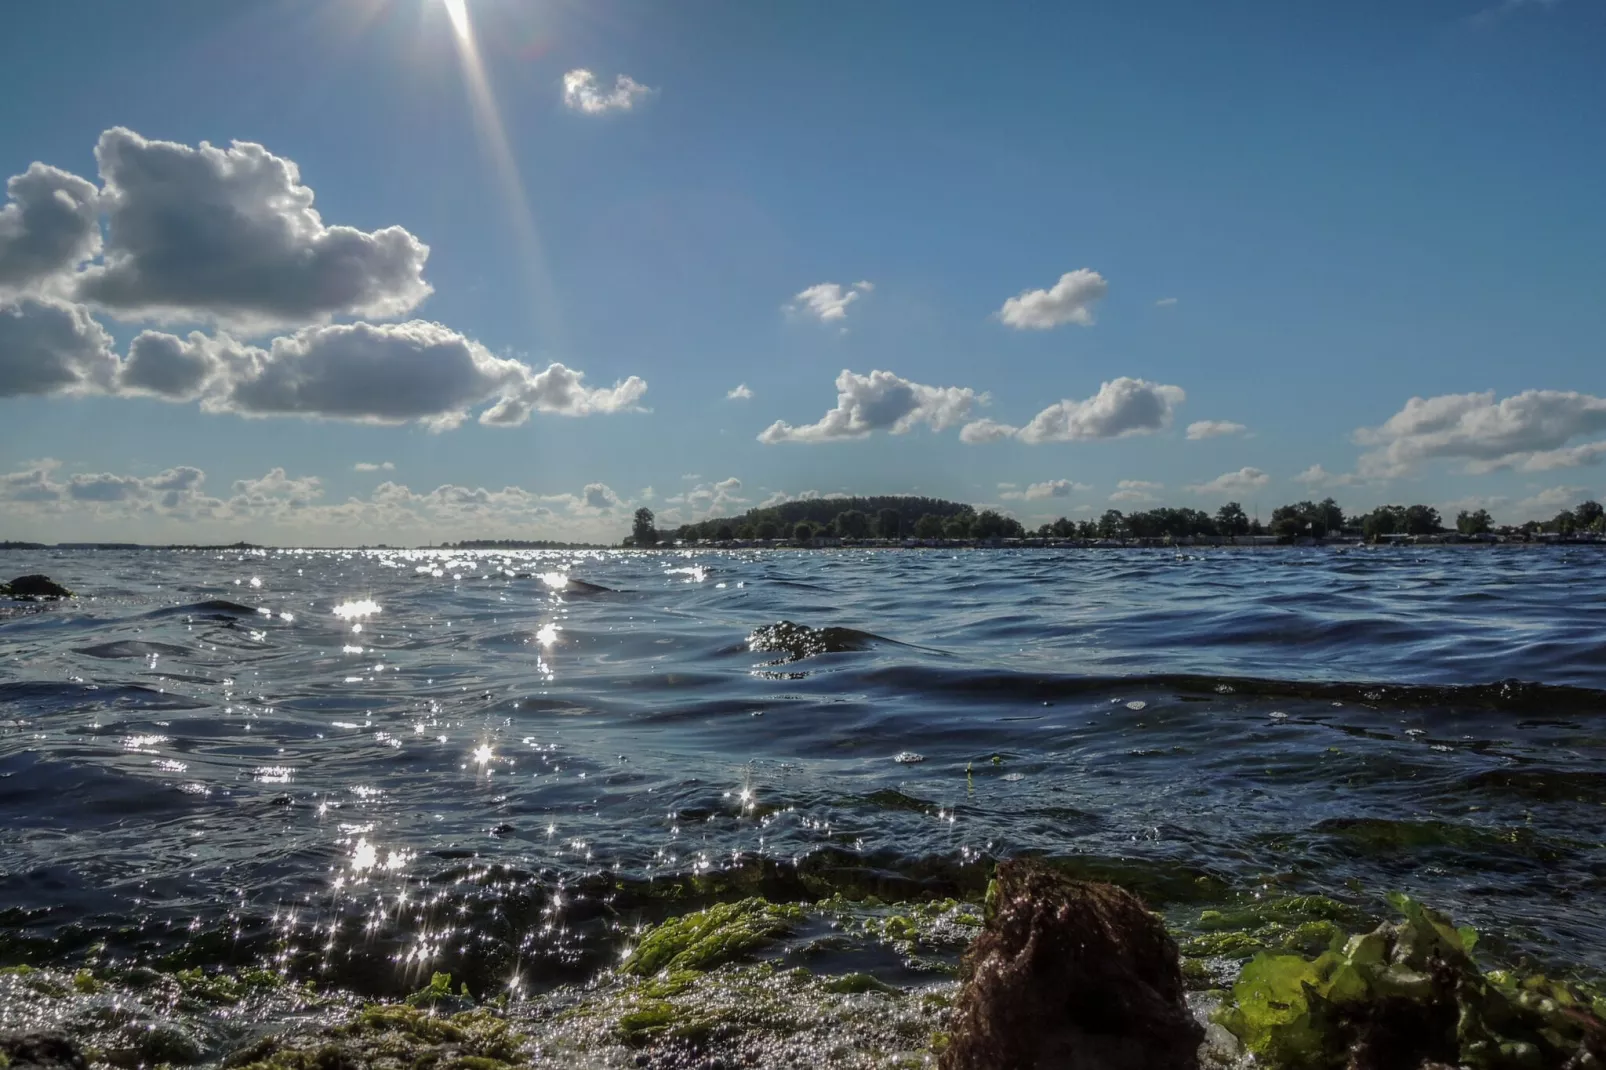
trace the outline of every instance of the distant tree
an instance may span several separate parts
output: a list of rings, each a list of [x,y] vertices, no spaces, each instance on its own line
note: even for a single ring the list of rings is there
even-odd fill
[[[1093,520],[1084,520],[1076,523],[1076,533],[1078,538],[1089,540],[1095,539],[1099,537],[1098,525]]]
[[[922,539],[933,539],[942,537],[944,527],[942,519],[934,514],[925,513],[917,521],[914,528],[915,536]]]
[[[1430,506],[1415,503],[1405,509],[1405,532],[1412,535],[1433,534],[1442,530],[1440,515],[1436,509]]]
[[[1005,528],[1004,519],[1002,515],[993,510],[985,510],[978,515],[971,526],[971,536],[978,539],[987,539],[1003,537]]]
[[[969,512],[963,512],[950,517],[944,524],[944,537],[955,539],[966,539],[971,537],[974,518],[974,514]]]
[[[730,541],[736,538],[735,532],[731,524],[727,523],[723,523],[718,526],[715,533],[715,539],[719,541]]]
[[[632,533],[632,545],[639,547],[647,547],[655,545],[659,540],[659,534],[654,525],[655,518],[653,512],[644,506],[635,511]]]
[[[1569,510],[1562,510],[1547,525],[1552,531],[1564,535],[1572,535],[1578,528],[1578,524],[1576,514]]]
[[[1005,517],[1002,521],[1002,537],[1016,539],[1024,538],[1026,533],[1024,528],[1020,521],[1012,517]]]
[[[1064,517],[1060,517],[1052,524],[1051,535],[1056,538],[1065,539],[1074,538],[1077,533],[1077,524]]]
[[[755,529],[758,539],[769,540],[779,537],[779,527],[774,521],[766,519],[757,524]]]
[[[756,528],[753,523],[747,522],[738,526],[736,534],[739,539],[746,540],[751,540],[756,538]]]
[[[1333,498],[1328,497],[1316,505],[1313,512],[1314,519],[1319,521],[1325,533],[1330,534],[1341,532],[1345,526],[1345,517],[1342,511]]]
[[[1406,533],[1406,508],[1398,505],[1386,505],[1377,507],[1364,517],[1361,524],[1363,536],[1369,540],[1376,540],[1379,536]]]
[[[1581,531],[1600,531],[1606,528],[1606,510],[1600,503],[1593,500],[1586,500],[1578,505],[1573,511],[1577,527]]]
[[[677,542],[684,543],[693,541],[699,538],[699,530],[696,525],[683,525],[677,530],[675,538]]]
[[[1100,538],[1110,539],[1124,536],[1127,530],[1125,518],[1119,510],[1106,510],[1098,522],[1098,534]]]
[[[876,531],[879,538],[891,540],[899,538],[901,534],[901,517],[897,509],[886,508],[879,511],[876,526]]]
[[[836,520],[837,529],[840,535],[845,538],[863,539],[869,537],[871,532],[871,526],[869,518],[864,512],[856,509],[849,509],[837,515]]]
[[[1460,511],[1456,518],[1456,527],[1458,532],[1467,536],[1486,534],[1492,529],[1492,518],[1486,509],[1479,509],[1474,512]]]
[[[1219,509],[1216,516],[1216,524],[1221,534],[1235,536],[1248,534],[1250,523],[1249,518],[1238,502],[1234,501],[1226,504]]]
[[[806,543],[812,541],[814,534],[814,527],[806,521],[797,524],[793,531],[793,538],[800,543]]]
[[[1047,539],[1053,537],[1053,526],[1049,523],[1042,523],[1033,535],[1038,538]]]

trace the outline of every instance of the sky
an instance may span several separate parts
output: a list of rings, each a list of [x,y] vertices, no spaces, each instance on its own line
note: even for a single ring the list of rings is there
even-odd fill
[[[178,0],[70,5],[9,4],[0,45],[0,176],[10,176],[0,214],[0,539],[356,544],[495,537],[618,540],[643,504],[666,526],[805,495],[918,493],[1004,510],[1028,524],[1166,504],[1213,510],[1231,499],[1265,518],[1280,503],[1332,495],[1348,512],[1417,501],[1521,522],[1606,493],[1606,3],[1601,0],[1369,0],[1316,6],[1263,2],[757,4],[708,0]]]

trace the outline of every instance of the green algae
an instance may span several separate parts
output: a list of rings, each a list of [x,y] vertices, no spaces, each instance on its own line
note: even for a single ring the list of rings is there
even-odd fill
[[[1403,895],[1389,898],[1405,920],[1354,936],[1311,959],[1299,954],[1260,952],[1244,967],[1216,1019],[1265,1065],[1293,1070],[1326,1070],[1346,1065],[1359,1049],[1386,1044],[1415,1046],[1413,1059],[1451,1061],[1474,1070],[1522,1070],[1537,1066],[1558,1066],[1588,1050],[1596,1060],[1606,1051],[1606,1029],[1598,1019],[1606,1001],[1543,976],[1519,979],[1509,973],[1483,973],[1471,956],[1477,934]]]
[[[229,1057],[224,1065],[249,1070],[335,1070],[360,1066],[388,1070],[501,1070],[524,1061],[520,1056],[527,1039],[505,1019],[486,1009],[476,1009],[445,1016],[403,1004],[375,1004],[364,1007],[349,1021],[326,1031],[286,1037],[266,1037]]]
[[[720,904],[667,921],[646,934],[626,958],[621,968],[625,973],[645,977],[667,970],[706,970],[752,951],[791,931],[804,916],[797,906],[772,904],[760,898],[749,898],[736,903]]]

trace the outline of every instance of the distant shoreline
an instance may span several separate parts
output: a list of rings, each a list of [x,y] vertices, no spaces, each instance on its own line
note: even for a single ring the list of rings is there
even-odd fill
[[[911,549],[1275,549],[1298,548],[1368,549],[1433,546],[1474,547],[1606,547],[1606,535],[1562,536],[1543,533],[1530,537],[1440,535],[1386,536],[1371,543],[1359,537],[1316,539],[1273,536],[1218,536],[1130,539],[965,539],[849,540],[818,538],[809,541],[745,539],[661,543],[651,547],[625,547],[621,545],[478,540],[464,543],[407,546],[386,544],[320,545],[232,543],[211,545],[92,542],[43,543],[0,540],[0,551],[103,551],[242,552],[299,550],[322,551],[448,552],[516,550],[579,551],[631,549],[646,552],[682,551],[700,549],[755,549],[764,550]]]

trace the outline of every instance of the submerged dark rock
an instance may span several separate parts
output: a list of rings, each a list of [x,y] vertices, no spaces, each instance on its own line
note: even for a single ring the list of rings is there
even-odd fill
[[[60,1035],[41,1033],[0,1035],[0,1064],[11,1070],[85,1070],[87,1064],[83,1054],[74,1042]]]
[[[990,894],[987,926],[964,957],[964,981],[951,1024],[951,1039],[938,1064],[944,1070],[1196,1070],[1204,1030],[1188,1010],[1177,948],[1162,924],[1135,895],[1113,885],[1071,879],[1042,863],[1021,859],[1000,864]]]
[[[40,573],[18,577],[6,584],[0,584],[0,594],[15,599],[53,599],[74,597],[73,592]]]
[[[783,655],[780,662],[796,661],[821,654],[870,650],[876,643],[888,641],[869,633],[850,628],[832,626],[816,628],[787,621],[781,621],[775,624],[759,626],[748,637],[748,648],[753,652],[776,653]]]

